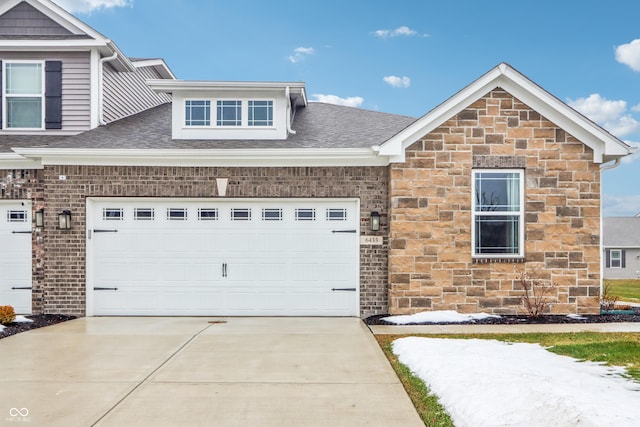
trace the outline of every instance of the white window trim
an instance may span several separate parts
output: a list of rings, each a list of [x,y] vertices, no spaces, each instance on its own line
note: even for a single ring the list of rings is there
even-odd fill
[[[471,253],[473,259],[503,259],[507,258],[518,259],[524,257],[525,214],[524,209],[524,169],[488,169],[472,169],[471,197],[472,201],[471,230]],[[500,211],[492,212],[488,211],[476,212],[476,199],[475,195],[476,183],[476,173],[517,173],[519,176],[519,203],[520,209],[518,215],[511,212]],[[476,254],[476,215],[489,216],[518,216],[519,220],[519,246],[517,254]]]
[[[610,252],[610,267],[608,268],[615,269],[622,269],[622,250],[618,249],[611,249]],[[619,266],[614,266],[613,263],[614,263],[614,259],[618,262]],[[615,253],[619,254],[617,255],[619,256],[614,258],[614,253]]]
[[[46,91],[45,82],[45,60],[12,60],[2,59],[2,80],[0,89],[2,92],[2,131],[13,131],[36,130],[45,130],[45,110],[46,104],[45,95]],[[7,73],[6,66],[9,64],[41,64],[41,85],[42,91],[40,95],[34,95],[30,94],[26,95],[12,95],[9,97],[32,97],[41,99],[41,122],[40,127],[26,128],[8,127],[7,118],[8,109],[7,102],[6,83]]]
[[[182,129],[219,129],[232,130],[236,129],[243,130],[249,130],[276,129],[276,120],[275,116],[276,110],[276,99],[268,98],[257,98],[253,97],[249,98],[244,97],[230,98],[208,98],[186,97],[182,104]],[[187,101],[210,101],[210,125],[186,125],[186,109]],[[249,125],[249,101],[270,101],[272,104],[272,125],[261,126],[253,125]],[[217,103],[220,101],[241,101],[241,124],[237,126],[233,125],[218,125],[218,110]]]

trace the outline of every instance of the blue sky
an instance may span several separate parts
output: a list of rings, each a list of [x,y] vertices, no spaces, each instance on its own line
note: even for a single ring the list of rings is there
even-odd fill
[[[640,2],[635,0],[562,2],[557,0],[526,2],[510,0],[439,0],[325,0],[321,1],[265,0],[222,1],[211,0],[55,0],[113,41],[130,57],[163,57],[179,79],[196,80],[305,81],[310,99],[417,117],[421,116],[501,62],[507,62],[545,89],[583,113],[626,142],[640,146]],[[625,216],[640,213],[640,158],[639,154],[626,159],[621,166],[603,173],[604,214]]]

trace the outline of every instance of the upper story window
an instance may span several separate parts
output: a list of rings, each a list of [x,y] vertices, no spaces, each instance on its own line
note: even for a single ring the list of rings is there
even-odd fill
[[[44,71],[43,62],[14,62],[4,61],[3,84],[4,115],[3,120],[6,128],[23,129],[43,129],[44,91]]]
[[[186,126],[210,126],[211,122],[211,102],[208,100],[187,100],[185,103],[185,122]]]
[[[242,126],[242,102],[238,100],[217,100],[217,126]]]
[[[274,124],[274,100],[217,100],[187,99],[185,102],[185,127],[272,127]],[[215,101],[215,109],[212,111],[212,105]]]
[[[273,126],[273,101],[267,100],[249,100],[248,103],[248,126]]]
[[[474,187],[472,233],[473,257],[524,257],[524,203],[523,170],[474,170],[473,175],[473,186]]]

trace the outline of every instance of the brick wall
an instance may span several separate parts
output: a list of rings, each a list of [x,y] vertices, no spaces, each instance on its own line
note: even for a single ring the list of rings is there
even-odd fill
[[[557,285],[552,296],[551,313],[598,313],[599,265],[600,172],[589,148],[502,90],[494,90],[408,148],[405,163],[390,165],[390,311],[396,314],[448,309],[464,312],[489,312],[499,314],[520,314],[520,299],[523,292],[517,280],[518,271],[534,272]],[[525,258],[516,262],[507,259],[489,260],[472,260],[471,235],[472,169],[495,168],[524,168],[525,175]]]
[[[0,199],[27,200],[32,200],[33,206],[32,218],[34,218],[34,212],[42,207],[44,202],[43,174],[43,170],[17,170],[0,170]],[[37,314],[43,312],[44,296],[44,244],[45,238],[43,230],[39,229],[34,226],[32,229],[32,311]]]
[[[83,315],[85,311],[85,210],[86,197],[216,197],[216,178],[223,177],[229,178],[227,197],[256,197],[305,198],[346,197],[359,198],[361,205],[361,234],[369,234],[368,219],[371,211],[388,212],[388,173],[385,167],[353,167],[319,168],[297,167],[285,168],[123,167],[68,166],[46,166],[44,172],[44,186],[47,224],[55,224],[58,212],[65,209],[72,210],[72,230],[59,230],[53,226],[45,227],[47,235],[46,267],[45,271],[46,297],[44,308],[47,312]],[[360,257],[361,293],[361,315],[365,316],[388,312],[387,273],[387,244],[380,246],[362,246]],[[59,179],[62,174],[66,180]]]

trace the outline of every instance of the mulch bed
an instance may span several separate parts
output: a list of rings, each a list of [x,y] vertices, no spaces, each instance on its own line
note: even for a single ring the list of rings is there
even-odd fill
[[[22,332],[43,327],[52,325],[77,318],[74,316],[50,314],[45,314],[41,315],[32,315],[24,316],[34,321],[32,322],[14,322],[3,326],[7,327],[2,331],[0,331],[0,339]]]
[[[636,312],[635,314],[613,314],[591,315],[583,315],[584,319],[573,319],[563,315],[544,315],[538,318],[534,318],[522,315],[504,315],[500,318],[490,318],[462,323],[465,324],[559,324],[574,324],[597,323],[628,322],[640,322],[640,313]],[[369,325],[395,325],[391,323],[381,319],[390,315],[376,315],[366,318],[365,323]],[[416,325],[457,324],[461,323],[443,322],[436,323],[411,323],[408,325]]]

